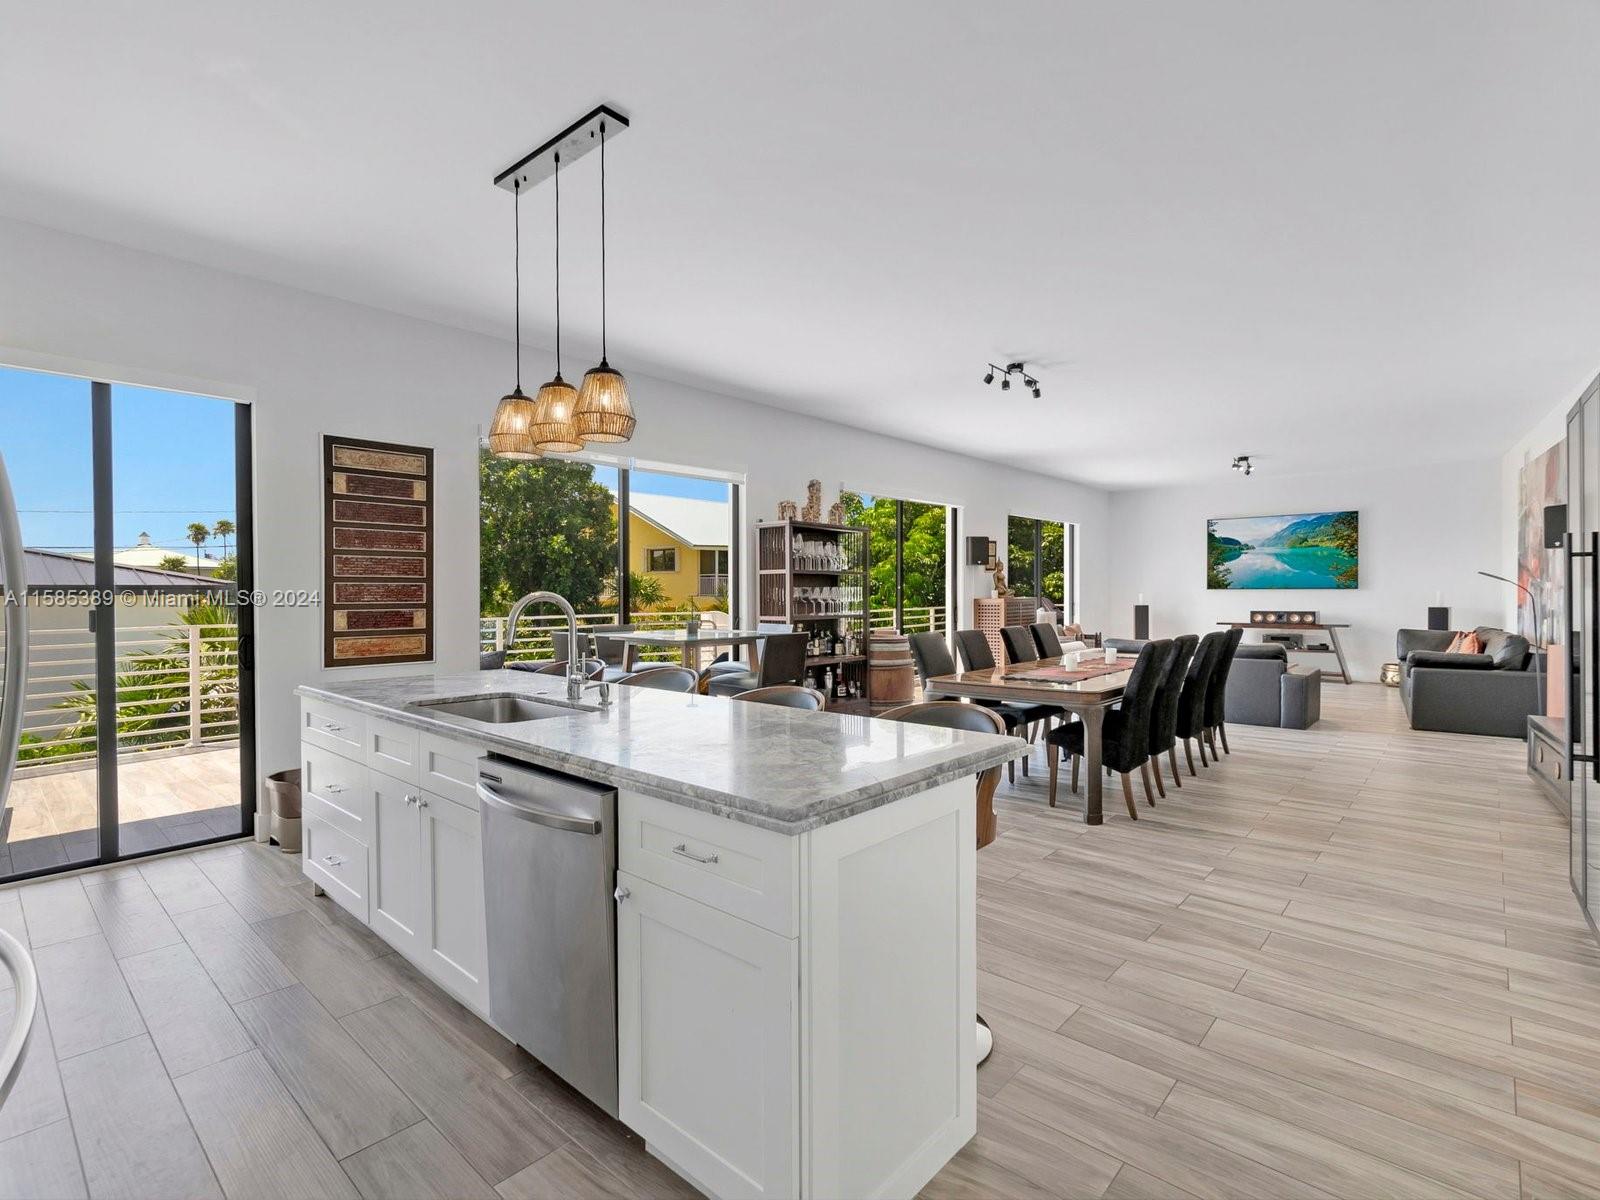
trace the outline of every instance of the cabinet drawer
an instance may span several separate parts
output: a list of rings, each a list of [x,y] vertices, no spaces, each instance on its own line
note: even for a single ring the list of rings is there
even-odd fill
[[[420,731],[415,728],[375,718],[367,718],[364,741],[364,761],[369,768],[399,780],[416,782],[418,777],[419,745]]]
[[[344,832],[307,811],[303,819],[303,873],[363,923],[368,922],[368,863],[367,848]]]
[[[458,742],[429,733],[420,733],[419,756],[420,766],[418,781],[423,789],[445,797],[476,812],[479,806],[476,789],[478,762],[484,751],[470,744]]]
[[[1565,770],[1565,755],[1561,748],[1540,738],[1534,738],[1529,744],[1529,766],[1533,772],[1553,782],[1559,783],[1564,780]]]
[[[627,790],[619,793],[619,868],[789,938],[798,936],[798,839],[711,815]]]
[[[365,717],[350,710],[311,699],[301,699],[301,740],[360,761],[363,757]]]
[[[302,742],[302,783],[303,801],[309,809],[313,800],[322,801],[321,812],[331,823],[342,827],[351,836],[364,843],[370,843],[372,803],[369,787],[369,772],[364,765],[308,743]]]

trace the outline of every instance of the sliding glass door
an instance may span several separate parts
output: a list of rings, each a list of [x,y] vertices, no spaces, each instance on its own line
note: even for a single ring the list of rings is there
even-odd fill
[[[25,653],[30,667],[23,703],[23,734],[4,811],[0,877],[14,878],[244,834],[254,811],[251,611],[237,602],[250,583],[249,410],[229,401],[0,368],[0,447],[11,473],[27,563],[26,606],[30,629]]]
[[[1053,606],[1066,622],[1074,622],[1077,616],[1076,559],[1076,525],[1012,515],[1008,521],[1007,579],[1014,592],[1019,595],[1039,598]]]
[[[948,577],[950,510],[942,505],[848,492],[841,493],[847,524],[868,527],[870,538],[871,584],[871,626],[878,628],[895,628],[907,633],[945,631],[948,626]]]

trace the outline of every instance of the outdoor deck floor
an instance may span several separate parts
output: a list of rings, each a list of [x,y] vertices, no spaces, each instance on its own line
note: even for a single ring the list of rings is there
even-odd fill
[[[125,757],[118,770],[119,838],[123,854],[179,846],[221,835],[239,833],[239,759],[236,745],[156,758]],[[0,859],[0,876],[27,872],[94,858],[97,850],[97,771],[91,763],[82,769],[18,777],[13,781],[7,805],[10,815]]]

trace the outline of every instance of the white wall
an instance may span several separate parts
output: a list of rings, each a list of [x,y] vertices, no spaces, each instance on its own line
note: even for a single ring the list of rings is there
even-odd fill
[[[509,383],[510,347],[506,342],[17,222],[0,220],[0,361],[250,400],[254,405],[257,585],[263,588],[320,588],[319,435],[333,433],[432,446],[436,451],[438,665],[453,670],[474,668],[477,654],[477,436]],[[1010,510],[1080,523],[1084,619],[1098,625],[1104,612],[1107,496],[1100,491],[628,373],[641,428],[628,450],[641,459],[747,473],[746,518],[775,516],[779,499],[802,497],[807,478],[821,478],[829,501],[840,480],[861,491],[962,505],[963,532],[1003,539]],[[269,609],[258,614],[259,768],[264,772],[292,764],[297,756],[292,687],[320,677],[320,609]],[[529,352],[523,375],[536,383],[553,369],[546,354]],[[963,569],[960,613],[988,575]],[[337,673],[410,673],[418,668],[344,668]]]
[[[1504,623],[1506,586],[1477,576],[1478,569],[1514,575],[1514,557],[1502,554],[1499,461],[1487,458],[1479,461],[1420,465],[1400,470],[1355,470],[1277,479],[1261,469],[1248,478],[1232,474],[1210,485],[1114,493],[1110,509],[1111,579],[1109,633],[1131,634],[1133,606],[1140,592],[1151,607],[1151,632],[1157,636],[1214,630],[1218,621],[1247,619],[1250,608],[1315,609],[1327,621],[1351,623],[1340,635],[1354,677],[1374,681],[1381,663],[1393,660],[1396,629],[1423,626],[1437,591],[1451,610],[1455,628]],[[1205,524],[1206,518],[1338,510],[1355,509],[1360,513],[1360,587],[1352,590],[1208,591],[1205,587]],[[1331,656],[1305,655],[1306,665],[1334,667]]]

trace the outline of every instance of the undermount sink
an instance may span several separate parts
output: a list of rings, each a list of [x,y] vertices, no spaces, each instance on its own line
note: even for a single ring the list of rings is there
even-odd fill
[[[516,695],[495,695],[456,700],[417,701],[412,706],[438,716],[486,724],[505,724],[568,716],[588,710],[539,701]]]

